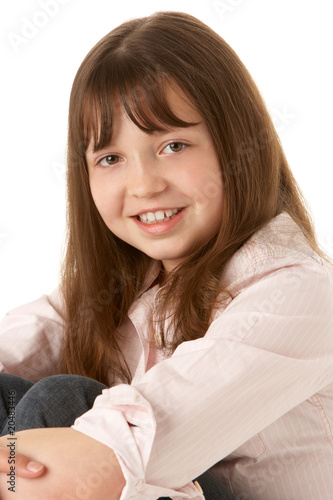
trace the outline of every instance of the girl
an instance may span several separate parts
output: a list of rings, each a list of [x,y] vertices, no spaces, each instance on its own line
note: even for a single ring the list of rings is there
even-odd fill
[[[104,37],[88,54],[75,77],[70,100],[68,150],[68,242],[60,289],[6,315],[1,326],[2,395],[3,433],[1,459],[1,498],[12,498],[11,482],[18,498],[81,499],[232,498],[266,500],[330,498],[333,487],[333,369],[333,269],[319,248],[304,200],[288,166],[271,119],[251,77],[232,49],[211,29],[188,14],[165,12],[126,22]],[[16,456],[16,469],[10,469],[8,456]]]

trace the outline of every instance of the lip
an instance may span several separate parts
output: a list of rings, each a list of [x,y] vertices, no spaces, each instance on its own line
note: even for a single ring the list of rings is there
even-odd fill
[[[186,206],[177,215],[168,221],[162,222],[157,222],[153,224],[146,224],[140,221],[137,216],[133,216],[132,218],[139,228],[146,233],[153,235],[162,235],[172,230],[183,218],[186,211]],[[165,209],[159,209],[162,210],[167,210]],[[139,212],[142,213],[147,213],[145,212]],[[160,210],[158,209],[154,211]],[[152,211],[154,210],[147,210]]]

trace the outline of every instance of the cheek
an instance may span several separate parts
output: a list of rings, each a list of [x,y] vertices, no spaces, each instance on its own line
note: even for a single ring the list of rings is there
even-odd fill
[[[115,217],[118,205],[116,193],[112,189],[112,185],[102,180],[94,179],[90,181],[90,188],[93,200],[98,211],[102,217],[104,221],[108,224]]]
[[[203,191],[203,196],[204,202],[203,202],[205,205],[209,205],[216,206],[217,209],[220,205],[222,208],[223,194],[223,187],[221,183],[219,183],[212,181],[210,181],[205,184]]]
[[[100,213],[102,204],[103,206],[103,198],[101,190],[100,191],[98,184],[95,182],[91,182],[90,180],[90,189],[92,197],[97,208]]]
[[[222,207],[223,195],[223,186],[221,173],[218,167],[216,167],[205,172],[201,171],[194,177],[190,180],[192,188],[193,198],[200,207],[201,208],[205,208],[211,206]]]

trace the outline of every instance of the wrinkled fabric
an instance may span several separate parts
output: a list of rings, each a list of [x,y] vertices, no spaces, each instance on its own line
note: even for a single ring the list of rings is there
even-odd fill
[[[133,375],[131,386],[121,383],[105,390],[96,398],[93,408],[76,420],[73,428],[113,448],[127,482],[120,499],[154,500],[159,497],[204,499],[192,481],[209,468],[223,484],[242,500],[331,499],[333,488],[333,268],[313,252],[296,224],[287,214],[280,214],[245,243],[229,262],[222,277],[223,284],[227,285],[231,295],[215,312],[213,321],[202,338],[182,343],[170,357],[165,357],[147,342],[149,334],[147,318],[152,311],[159,292],[158,285],[148,289],[133,303],[122,329],[123,338],[121,346]],[[59,373],[59,359],[64,327],[62,298],[57,290],[52,294],[7,313],[0,326],[0,352],[1,370],[20,375],[34,381],[49,375]],[[145,285],[152,283],[160,269],[156,262]]]

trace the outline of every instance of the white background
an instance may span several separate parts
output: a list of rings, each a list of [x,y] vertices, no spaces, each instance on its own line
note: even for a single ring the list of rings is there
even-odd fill
[[[63,248],[65,223],[65,190],[64,179],[68,101],[72,82],[79,65],[90,48],[111,29],[127,19],[146,15],[158,10],[179,10],[195,15],[213,28],[236,50],[256,81],[272,115],[292,169],[311,206],[318,233],[326,250],[333,256],[333,235],[331,182],[332,178],[333,61],[332,0],[227,0],[223,1],[163,0],[16,0],[1,3],[0,11],[1,55],[1,98],[0,226],[0,317],[9,309],[49,292],[57,286],[61,253]],[[49,15],[41,6],[49,3]]]

